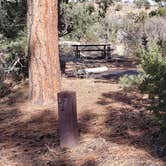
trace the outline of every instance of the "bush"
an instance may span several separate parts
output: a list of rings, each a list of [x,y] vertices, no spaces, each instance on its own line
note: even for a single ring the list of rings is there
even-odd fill
[[[126,40],[127,45],[130,50],[134,54],[137,49],[137,48],[144,47],[142,46],[146,47],[146,44],[153,42],[157,43],[162,50],[161,50],[163,53],[164,54],[166,50],[166,32],[165,34],[166,25],[165,18],[161,17],[154,17],[146,19],[142,22],[138,22],[133,25],[133,26],[134,27],[129,30],[126,29],[126,30],[129,35],[129,36]],[[148,43],[144,44],[145,40]]]
[[[161,52],[161,48],[157,45],[152,43],[153,44],[150,44],[147,51],[143,49],[140,49],[138,56],[140,59],[141,70],[138,72],[141,73],[137,76],[125,76],[121,78],[120,79],[120,83],[124,89],[128,89],[132,90],[135,89],[139,89],[142,93],[147,94],[148,94],[151,105],[150,104],[149,108],[154,114],[161,126],[161,129],[166,132],[166,55],[162,56]]]
[[[92,25],[86,30],[86,37],[87,41],[92,42],[97,42],[95,41],[102,42],[102,40],[105,34],[105,32],[104,28],[101,23],[96,23]]]
[[[166,25],[165,18],[159,17],[161,18],[154,17],[152,18],[151,18],[145,21],[144,26],[144,31],[146,34],[148,38],[149,42],[154,42],[158,43],[158,44],[161,48],[165,48],[166,38],[166,32],[165,34]],[[143,31],[143,26],[142,29]]]
[[[163,8],[159,8],[158,11],[158,16],[164,17],[165,15],[166,17],[166,7],[161,7]]]
[[[148,50],[149,51],[141,50],[140,55],[142,69],[143,69],[146,75],[141,85],[140,86],[140,90],[144,93],[145,93],[149,94],[149,98],[151,102],[150,111],[151,109],[159,121],[163,129],[166,130],[166,56],[162,56],[160,49],[156,44],[151,44]]]
[[[149,14],[150,18],[151,17],[157,16],[164,17],[166,16],[166,7],[161,7],[163,8],[160,8],[156,10],[151,11]]]
[[[145,75],[140,73],[139,75],[126,75],[122,77],[121,76],[119,82],[123,89],[130,90],[134,90],[138,89],[139,85],[143,82],[144,76]]]
[[[85,34],[86,34],[88,40],[90,41],[97,42],[95,41],[102,42],[116,42],[117,34],[118,30],[122,30],[123,31],[125,35],[128,35],[124,32],[128,31],[132,31],[130,30],[134,29],[136,24],[134,24],[133,20],[129,19],[125,17],[114,16],[110,17],[109,15],[106,15],[106,17],[101,19],[100,21],[92,25],[88,28],[87,29]]]

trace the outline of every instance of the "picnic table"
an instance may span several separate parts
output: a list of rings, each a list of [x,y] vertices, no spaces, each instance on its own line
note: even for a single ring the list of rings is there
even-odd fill
[[[98,51],[102,53],[103,53],[105,59],[107,60],[109,56],[110,58],[111,56],[111,52],[112,50],[110,44],[81,44],[77,45],[72,45],[74,49],[75,56],[80,58],[81,54],[80,56],[80,52],[88,52],[93,51],[97,52],[95,51],[99,52]]]

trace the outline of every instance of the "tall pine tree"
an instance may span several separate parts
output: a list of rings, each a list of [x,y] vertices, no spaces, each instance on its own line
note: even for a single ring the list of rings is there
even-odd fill
[[[28,34],[29,42],[28,53],[30,58],[29,65],[29,95],[32,103],[40,105],[46,105],[55,104],[57,99],[57,93],[60,88],[60,75],[58,49],[58,6],[57,0],[27,0],[28,6]]]

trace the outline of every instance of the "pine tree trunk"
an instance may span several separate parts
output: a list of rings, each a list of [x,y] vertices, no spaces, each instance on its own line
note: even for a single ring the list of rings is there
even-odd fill
[[[39,105],[48,105],[57,103],[57,93],[60,88],[60,68],[59,63],[58,40],[58,28],[57,30],[58,22],[58,15],[57,6],[58,8],[57,0],[27,0],[28,6],[28,37],[29,41],[28,52],[30,60],[29,61],[29,96],[32,102],[33,103]]]

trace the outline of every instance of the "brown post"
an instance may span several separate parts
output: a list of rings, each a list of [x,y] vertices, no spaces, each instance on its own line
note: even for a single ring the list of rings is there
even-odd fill
[[[64,91],[59,93],[58,94],[58,102],[59,112],[58,110],[59,116],[59,120],[60,138],[60,146],[63,147],[71,148],[75,146],[77,144],[78,140],[78,133],[77,116],[76,98],[76,93],[71,91]]]

